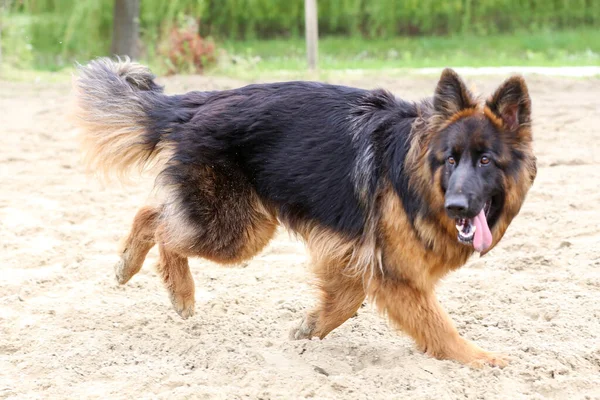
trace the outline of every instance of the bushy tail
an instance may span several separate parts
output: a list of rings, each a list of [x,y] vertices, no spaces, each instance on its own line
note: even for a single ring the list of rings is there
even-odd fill
[[[162,94],[162,88],[154,82],[154,76],[147,67],[132,62],[128,59],[113,61],[107,58],[100,58],[78,68],[78,75],[74,80],[73,85],[72,120],[80,132],[86,163],[90,170],[101,173],[106,177],[115,171],[120,179],[133,168],[137,168],[140,173],[167,147],[160,133],[152,131],[153,122],[150,116],[151,111],[163,104],[166,96]]]

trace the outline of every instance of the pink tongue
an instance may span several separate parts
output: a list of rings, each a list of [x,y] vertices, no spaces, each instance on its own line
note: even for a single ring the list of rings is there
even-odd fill
[[[492,235],[490,230],[488,226],[484,211],[482,210],[474,219],[474,224],[476,227],[473,240],[473,245],[476,251],[481,253],[490,247],[492,243]]]

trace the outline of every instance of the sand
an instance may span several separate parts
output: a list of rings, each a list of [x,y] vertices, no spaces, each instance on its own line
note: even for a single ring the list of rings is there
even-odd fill
[[[435,360],[416,351],[410,339],[394,330],[368,305],[324,340],[288,341],[288,330],[314,303],[303,245],[282,231],[271,245],[245,267],[226,268],[198,259],[190,261],[197,290],[196,316],[184,321],[174,312],[154,270],[157,250],[153,249],[142,271],[123,287],[116,284],[113,271],[119,239],[126,233],[137,208],[146,201],[153,179],[145,176],[134,186],[105,186],[84,174],[72,126],[64,120],[63,108],[70,88],[67,83],[0,83],[0,398],[228,398],[275,399],[304,398],[335,399],[472,399],[600,399],[600,80],[527,76],[533,100],[535,147],[539,160],[538,178],[524,206],[499,246],[483,258],[474,257],[466,266],[441,282],[437,293],[462,334],[484,348],[509,354],[513,362],[507,367],[475,370],[453,362]],[[369,88],[385,87],[410,100],[433,93],[436,76],[370,79],[346,76],[333,81]],[[205,77],[173,77],[161,79],[170,93],[235,87],[245,82]],[[504,77],[469,77],[468,82],[488,94]]]

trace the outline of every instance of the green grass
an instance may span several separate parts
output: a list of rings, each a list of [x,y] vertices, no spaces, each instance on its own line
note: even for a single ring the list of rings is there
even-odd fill
[[[350,70],[359,70],[365,74],[375,74],[382,71],[389,75],[403,73],[407,69],[426,67],[542,66],[600,66],[600,30],[586,29],[569,31],[507,34],[487,36],[417,37],[399,37],[391,39],[370,39],[345,37],[324,37],[319,40],[319,77]],[[296,78],[313,77],[306,69],[305,41],[301,38],[286,39],[233,41],[217,41],[217,48],[222,51],[218,65],[206,71],[207,74],[220,75],[243,79],[292,77]],[[54,52],[39,56],[36,47],[29,45],[20,27],[25,25],[17,18],[3,37],[4,57],[5,63],[0,70],[0,77],[4,79],[27,80],[33,76],[46,80],[62,80],[72,70],[73,60],[64,60],[58,68],[54,62],[42,63],[38,61],[51,58]],[[139,61],[148,65],[159,75],[163,73],[160,60],[148,57]],[[88,60],[81,55],[74,60],[84,63]],[[56,71],[53,75],[41,71]],[[25,73],[29,70],[41,72]]]
[[[571,66],[600,65],[600,30],[585,30],[490,36],[485,37],[467,36],[441,37],[400,37],[392,39],[375,39],[326,37],[319,40],[319,70],[372,69],[392,69],[451,66],[456,67],[508,66]],[[305,44],[302,38],[252,41],[238,41],[224,42],[219,45],[229,54],[227,58],[236,60],[220,66],[221,70],[247,73],[264,71],[301,70],[306,69]]]
[[[71,79],[74,68],[64,68],[58,71],[43,70],[27,68],[17,68],[9,65],[0,66],[0,81],[28,82],[33,83],[62,83],[67,82]]]

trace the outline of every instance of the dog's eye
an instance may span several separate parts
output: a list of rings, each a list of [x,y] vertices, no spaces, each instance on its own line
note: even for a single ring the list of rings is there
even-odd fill
[[[490,163],[490,161],[489,157],[485,156],[482,156],[480,160],[480,162],[482,165],[486,165]]]
[[[451,156],[447,158],[447,162],[451,165],[454,165],[456,162],[454,158],[454,157]]]

